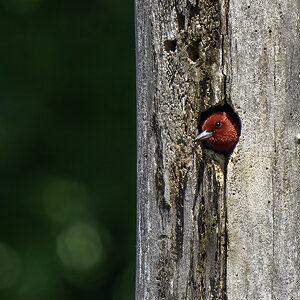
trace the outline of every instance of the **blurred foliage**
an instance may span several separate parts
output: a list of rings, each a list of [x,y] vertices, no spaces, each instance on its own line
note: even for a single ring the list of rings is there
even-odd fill
[[[0,170],[0,300],[100,299],[127,300],[134,298],[135,214],[135,125],[134,32],[133,1],[73,0],[0,0]]]

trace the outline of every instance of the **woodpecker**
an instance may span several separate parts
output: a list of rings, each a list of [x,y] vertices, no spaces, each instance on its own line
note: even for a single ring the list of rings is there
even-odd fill
[[[239,124],[235,118],[234,118],[228,113],[224,111],[213,112],[213,113],[207,117],[202,126],[202,132],[194,140],[204,141],[206,140],[211,148],[216,152],[221,154],[228,155],[232,152],[238,141],[240,133],[240,128]]]

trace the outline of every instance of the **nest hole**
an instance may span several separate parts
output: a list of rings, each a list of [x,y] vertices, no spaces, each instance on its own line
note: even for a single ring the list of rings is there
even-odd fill
[[[198,124],[198,128],[199,134],[202,130],[202,126],[204,122],[212,113],[217,112],[223,112],[225,111],[227,113],[235,120],[239,127],[239,138],[241,134],[241,121],[238,115],[228,103],[226,103],[222,105],[217,105],[212,107],[201,113]],[[207,142],[204,141],[203,144],[204,148],[209,149],[210,149],[210,147]]]

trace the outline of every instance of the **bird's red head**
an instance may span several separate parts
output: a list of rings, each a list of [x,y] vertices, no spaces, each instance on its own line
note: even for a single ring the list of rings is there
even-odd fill
[[[202,126],[202,131],[196,138],[196,140],[206,140],[213,150],[219,153],[227,155],[231,153],[238,141],[240,133],[240,127],[236,119],[232,117],[228,113],[223,111],[224,112],[215,112],[208,116],[208,117],[204,122]]]

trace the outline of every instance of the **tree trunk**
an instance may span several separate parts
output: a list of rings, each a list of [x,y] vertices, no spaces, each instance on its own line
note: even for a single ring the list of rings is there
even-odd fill
[[[300,132],[299,77],[300,44],[299,27],[300,6],[298,1],[273,1],[215,0],[164,0],[137,0],[136,6],[138,115],[137,132],[138,136],[137,185],[138,210],[137,233],[137,271],[136,300],[157,299],[175,300],[184,299],[300,299],[300,252],[300,202],[300,151],[297,136]],[[199,121],[202,113],[213,106],[226,104],[231,106],[241,119],[242,131],[239,143],[229,159],[202,146],[193,140],[199,132]]]

